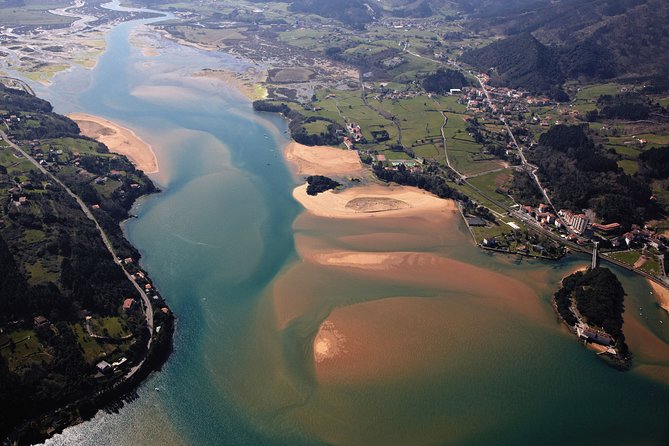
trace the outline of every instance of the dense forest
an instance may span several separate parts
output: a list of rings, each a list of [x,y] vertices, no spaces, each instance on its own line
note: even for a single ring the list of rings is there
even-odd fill
[[[322,192],[329,190],[334,189],[341,185],[341,184],[336,181],[324,176],[320,175],[315,175],[313,176],[308,176],[306,179],[308,185],[306,190],[308,195],[314,196]]]
[[[567,324],[573,327],[578,321],[577,317],[570,309],[573,300],[576,304],[576,308],[590,326],[603,329],[606,333],[612,336],[615,341],[615,346],[623,357],[628,356],[628,349],[622,329],[623,325],[624,301],[625,292],[616,275],[606,268],[600,267],[585,272],[579,271],[563,279],[561,288],[555,293],[554,298],[559,314]]]
[[[605,223],[617,222],[626,227],[634,223],[641,223],[657,212],[651,199],[652,193],[648,183],[643,177],[627,175],[617,166],[617,162],[601,147],[595,145],[589,136],[587,125],[574,126],[556,125],[540,137],[538,147],[528,154],[529,160],[539,167],[539,174],[543,181],[551,192],[554,203],[559,207],[577,211],[588,208],[593,209]]]
[[[602,119],[615,119],[633,121],[648,119],[652,110],[661,114],[665,111],[660,106],[652,106],[650,102],[645,96],[635,93],[626,93],[617,95],[604,95],[599,97],[597,101],[598,108],[587,113],[586,117],[588,121],[592,122]]]
[[[642,174],[651,178],[663,180],[669,178],[669,146],[652,148],[641,153],[639,157],[640,163],[640,169]]]
[[[518,202],[525,204],[523,205],[537,206],[544,201],[543,195],[537,184],[530,174],[524,170],[516,170],[513,174],[511,189],[511,192]]]
[[[352,28],[363,29],[366,25],[374,20],[374,14],[380,12],[380,8],[374,3],[367,3],[362,0],[329,0],[325,2],[321,0],[292,0],[288,8],[290,11],[315,14],[324,17],[335,19]]]
[[[419,173],[410,172],[403,164],[399,165],[397,170],[384,168],[380,162],[373,165],[373,171],[377,178],[387,182],[393,182],[402,185],[414,186],[426,191],[430,192],[441,198],[450,198],[467,202],[468,198],[458,191],[449,186],[444,178],[439,174],[434,166],[430,165],[423,172]]]

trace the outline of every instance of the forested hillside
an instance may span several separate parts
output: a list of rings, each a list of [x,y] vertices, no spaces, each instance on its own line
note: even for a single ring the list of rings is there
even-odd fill
[[[538,147],[529,153],[529,160],[539,167],[539,175],[551,192],[553,200],[558,207],[578,211],[591,207],[605,223],[618,222],[627,227],[634,223],[641,223],[657,212],[651,199],[652,193],[649,184],[643,177],[627,175],[618,168],[616,161],[601,148],[596,146],[589,137],[586,125],[576,126],[557,125],[540,137]]]
[[[65,403],[89,396],[91,391],[107,385],[124,373],[120,368],[115,374],[97,374],[96,364],[104,359],[110,363],[124,357],[128,364],[140,360],[144,354],[149,333],[139,304],[123,308],[124,300],[139,301],[139,294],[107,250],[95,225],[83,212],[75,200],[63,188],[3,141],[0,147],[0,326],[0,439],[26,418],[60,407]],[[52,112],[50,104],[19,91],[2,87],[0,91],[0,115],[8,126],[5,132],[87,203],[121,255],[133,266],[140,255],[125,239],[119,225],[138,196],[155,191],[152,182],[125,158],[109,153],[105,146],[79,135],[79,129],[73,121]]]
[[[559,57],[554,51],[541,43],[528,32],[509,38],[497,41],[485,47],[466,52],[462,57],[462,61],[471,65],[482,71],[490,71],[492,84],[511,86],[509,87],[524,89],[536,94],[545,94],[552,98],[559,100],[569,99],[560,87],[566,80],[560,68]]]
[[[552,78],[554,82],[561,82],[567,79],[580,79],[588,81],[630,76],[665,77],[669,72],[669,35],[665,27],[669,20],[669,2],[661,0],[593,0],[589,1],[567,0],[552,2],[514,2],[513,6],[501,8],[490,2],[471,0],[460,3],[469,7],[473,26],[480,31],[497,33],[507,37],[486,47],[466,52],[462,60],[478,68],[502,67],[502,78],[511,84],[532,90],[543,84],[533,77],[524,77],[523,74],[537,67],[535,62],[537,52],[543,55],[543,59],[557,68],[554,72],[540,71]],[[529,32],[542,44],[532,43],[526,36]]]

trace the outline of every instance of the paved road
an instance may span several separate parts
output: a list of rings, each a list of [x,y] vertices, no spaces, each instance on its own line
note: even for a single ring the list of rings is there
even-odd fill
[[[54,182],[61,186],[79,205],[84,214],[94,223],[107,249],[110,253],[115,262],[122,270],[128,279],[134,286],[142,298],[143,303],[142,307],[150,334],[146,349],[150,348],[153,337],[153,310],[148,296],[142,288],[125,268],[123,264],[117,255],[107,235],[98,222],[88,207],[79,196],[73,192],[60,180],[57,177],[47,170],[26,152],[10,140],[5,132],[0,129],[0,137],[15,150],[20,153],[40,170],[44,174],[51,178]],[[127,377],[131,376],[142,365],[143,361],[131,370]]]
[[[541,183],[541,182],[537,174],[538,167],[528,162],[524,154],[523,149],[518,143],[514,135],[504,117],[503,116],[499,118],[504,125],[511,140],[513,146],[516,150],[521,160],[522,165],[527,168],[534,181],[537,185],[543,196],[545,201],[550,207],[563,225],[571,234],[575,233],[562,217],[557,213],[557,209],[554,205],[548,193]],[[486,97],[487,102],[492,106],[492,101],[481,76],[475,76],[480,85]]]

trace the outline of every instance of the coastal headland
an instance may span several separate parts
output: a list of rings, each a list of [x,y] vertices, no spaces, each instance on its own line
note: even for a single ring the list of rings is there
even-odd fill
[[[83,113],[74,113],[67,116],[77,123],[83,135],[94,139],[106,145],[111,152],[127,156],[136,167],[148,174],[157,173],[159,170],[157,159],[152,147],[141,139],[131,130],[121,126],[107,119]]]

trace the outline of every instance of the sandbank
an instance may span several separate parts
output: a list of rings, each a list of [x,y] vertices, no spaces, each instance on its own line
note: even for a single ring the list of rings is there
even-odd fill
[[[358,176],[364,174],[366,171],[361,164],[357,151],[336,148],[325,146],[307,146],[294,142],[290,142],[286,147],[284,153],[287,160],[296,166],[296,174],[301,175],[349,176]]]
[[[474,312],[460,296],[476,296],[492,315],[499,311],[511,311],[539,321],[545,312],[532,289],[519,280],[450,258],[440,248],[448,244],[448,237],[456,237],[460,217],[454,201],[442,199],[415,187],[377,184],[359,184],[343,190],[327,191],[312,197],[306,193],[306,185],[296,187],[292,195],[307,211],[295,221],[295,246],[302,261],[284,273],[273,285],[272,304],[277,329],[284,330],[313,317],[322,321],[315,333],[311,347],[317,382],[321,384],[340,384],[429,373],[433,364],[441,362],[458,343],[453,341],[461,330],[465,330],[470,318],[461,316],[463,312]],[[310,147],[292,142],[284,152],[288,161],[294,163],[297,175],[323,175],[332,177],[367,176],[368,170],[361,165],[357,152],[329,147]],[[417,289],[434,297],[429,298],[407,295],[399,298],[392,289]],[[479,314],[480,323],[486,317]]]
[[[94,139],[106,145],[111,152],[127,156],[136,167],[148,174],[155,173],[159,171],[156,157],[151,146],[142,140],[132,131],[104,118],[81,113],[75,113],[67,116],[76,122],[79,126],[83,135]]]
[[[193,74],[194,77],[199,77],[218,80],[225,85],[238,91],[251,100],[265,99],[267,96],[267,89],[260,84],[266,80],[266,73],[257,71],[253,69],[249,69],[242,73],[218,69],[204,69]]]
[[[414,187],[398,186],[369,185],[352,187],[342,191],[327,191],[312,197],[306,193],[307,185],[294,188],[293,197],[313,215],[324,217],[349,219],[354,218],[365,218],[385,216],[401,217],[403,216],[420,215],[427,212],[452,213],[457,210],[455,203],[451,200],[445,200]]]
[[[669,312],[669,289],[666,288],[653,281],[647,280],[652,289],[653,294],[655,298],[662,308],[668,312]]]

